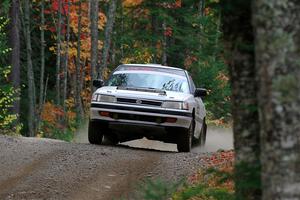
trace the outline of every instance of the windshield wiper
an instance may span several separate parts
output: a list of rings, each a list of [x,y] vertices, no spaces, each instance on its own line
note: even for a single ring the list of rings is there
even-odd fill
[[[159,89],[155,88],[147,87],[130,87],[118,86],[117,89],[122,90],[127,90],[138,91],[149,92],[158,93],[162,95],[166,95],[166,91],[164,90]]]

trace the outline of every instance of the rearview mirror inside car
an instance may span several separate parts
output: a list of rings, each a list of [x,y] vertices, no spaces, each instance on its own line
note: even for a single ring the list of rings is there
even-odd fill
[[[207,96],[207,90],[203,88],[196,88],[194,95],[196,97],[203,97]]]
[[[97,88],[99,88],[103,86],[104,82],[104,81],[100,79],[95,79],[97,80],[93,80],[93,86]]]

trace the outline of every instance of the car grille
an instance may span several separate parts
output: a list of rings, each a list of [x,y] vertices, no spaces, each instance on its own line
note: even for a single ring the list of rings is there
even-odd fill
[[[134,104],[138,105],[151,106],[159,106],[159,108],[162,104],[162,102],[161,101],[145,100],[135,99],[121,98],[117,98],[117,102],[120,103]]]

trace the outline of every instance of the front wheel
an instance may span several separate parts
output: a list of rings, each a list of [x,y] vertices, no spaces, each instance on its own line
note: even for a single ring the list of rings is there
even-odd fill
[[[117,145],[119,142],[118,137],[114,134],[110,132],[109,134],[105,134],[104,137],[103,141],[105,142],[102,142],[106,145]]]
[[[188,130],[181,133],[179,135],[177,143],[177,148],[179,152],[190,152],[192,145],[192,139],[194,131],[194,122],[193,120]]]
[[[103,135],[101,128],[101,127],[98,122],[89,121],[88,132],[88,139],[91,144],[100,144],[102,143]]]

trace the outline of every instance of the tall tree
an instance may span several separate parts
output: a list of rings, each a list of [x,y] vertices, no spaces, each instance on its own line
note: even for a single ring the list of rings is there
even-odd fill
[[[63,82],[63,109],[66,116],[66,108],[67,90],[68,76],[69,52],[70,33],[70,11],[71,1],[69,0],[67,2],[67,12],[66,10],[67,16],[66,18],[67,22],[67,29],[66,36],[65,53],[65,60],[63,72],[64,75],[62,76],[64,77]],[[66,121],[66,117],[65,115],[65,119]]]
[[[229,70],[231,78],[232,96],[232,109],[234,140],[234,145],[236,156],[236,172],[237,176],[236,183],[236,193],[238,199],[251,199],[255,200],[260,199],[261,192],[260,191],[260,140],[259,133],[260,129],[258,115],[258,99],[257,94],[258,86],[254,60],[254,32],[251,21],[252,12],[251,7],[251,0],[239,0],[235,1],[227,0],[223,0],[222,4],[223,8],[223,26],[225,38],[229,49],[232,53],[230,60]]]
[[[151,13],[151,32],[153,36],[157,35],[158,29],[159,28],[158,25],[159,25],[158,23],[158,19],[157,19],[158,17],[156,13]],[[153,54],[152,52],[153,56],[152,59],[152,63],[157,63],[157,38],[153,37],[150,39],[152,40],[151,43]],[[122,17],[122,26],[124,26],[123,19],[125,17]],[[122,30],[122,34],[124,31],[125,30]],[[164,35],[163,36],[164,38]]]
[[[13,0],[11,1],[10,14],[10,26],[9,41],[9,45],[12,49],[10,59],[10,61],[12,69],[11,77],[10,77],[12,81],[13,87],[18,90],[20,89],[20,29],[20,25],[19,12],[20,4],[19,0]],[[19,93],[18,91],[18,96],[15,100],[13,106],[13,114],[15,114],[19,115],[20,113],[20,106]]]
[[[166,35],[167,29],[166,22],[165,19],[162,25],[163,32],[162,43],[162,63],[163,65],[167,65],[167,33]]]
[[[199,8],[198,7],[199,10],[199,15],[203,17],[204,15],[205,4],[205,0],[199,0],[199,6],[198,4]]]
[[[26,42],[26,49],[27,69],[28,89],[28,101],[29,99],[28,108],[28,122],[29,136],[31,137],[35,136],[35,101],[36,97],[35,92],[35,84],[33,68],[32,61],[32,53],[31,38],[30,23],[31,3],[29,0],[24,0],[24,34]]]
[[[102,56],[101,69],[99,69],[103,72],[105,71],[107,67],[108,55],[110,50],[112,34],[113,32],[113,28],[115,20],[116,10],[117,4],[117,0],[110,0],[108,13],[107,16],[107,20],[105,30],[105,35],[103,51]]]
[[[93,81],[96,77],[95,75],[96,73],[96,69],[98,61],[98,17],[99,19],[98,14],[99,10],[98,5],[98,0],[91,0],[90,5],[90,19],[91,23],[90,27],[91,31],[91,78]]]
[[[255,0],[254,18],[254,22],[256,29],[256,65],[260,80],[259,103],[260,107],[261,141],[262,182],[263,195],[263,199],[267,200],[272,199],[300,199],[300,96],[300,33],[300,2],[296,0],[269,1],[267,0]]]
[[[40,119],[40,118],[42,111],[44,99],[44,86],[45,62],[45,45],[46,47],[45,38],[45,0],[41,0],[40,4],[41,10],[40,14],[41,16],[40,34],[41,46],[41,53],[40,51],[41,58],[40,75],[39,102],[39,109],[37,126],[39,129]]]
[[[75,98],[76,110],[77,116],[77,120],[81,121],[81,120],[83,117],[83,110],[81,96],[81,90],[82,86],[81,81],[81,42],[81,29],[82,23],[81,25],[82,19],[82,0],[79,0],[78,5],[79,9],[78,10],[78,25],[77,44],[77,48],[76,67],[76,79]]]
[[[58,12],[57,10],[58,18],[56,27],[57,33],[56,37],[57,37],[56,41],[57,45],[56,54],[57,55],[56,62],[56,104],[59,105],[60,105],[60,77],[61,59],[61,37],[62,19],[62,0],[58,0]]]
[[[199,0],[198,9],[199,15],[199,19],[203,18],[205,14],[204,12],[205,8],[205,0]],[[201,47],[202,40],[201,42],[202,38],[203,30],[203,25],[202,27],[200,23],[198,36],[199,40],[199,50],[201,50],[202,45]]]

